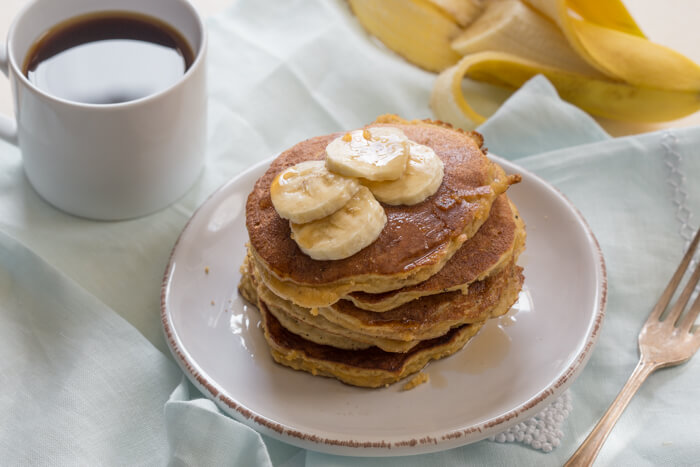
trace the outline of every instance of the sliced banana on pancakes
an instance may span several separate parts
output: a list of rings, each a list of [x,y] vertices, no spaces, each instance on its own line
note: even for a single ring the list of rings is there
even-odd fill
[[[327,171],[324,161],[306,161],[290,167],[279,174],[273,181],[270,187],[270,192],[273,205],[280,217],[287,219],[295,223],[306,223],[323,218],[339,210],[357,193],[361,186],[357,179],[346,177]]]
[[[377,240],[387,221],[387,216],[378,201],[391,205],[413,205],[421,202],[436,192],[442,183],[444,172],[443,162],[431,148],[409,140],[401,130],[391,127],[375,127],[347,133],[333,141],[326,147],[326,161],[307,161],[288,168],[276,176],[270,187],[272,203],[280,217],[290,220],[292,237],[302,251],[315,260],[332,260],[343,259],[353,255]]]
[[[409,159],[406,169],[400,178],[396,180],[379,182],[373,181],[363,182],[372,192],[379,201],[391,205],[413,205],[419,203],[435,193],[440,186],[444,175],[444,166],[442,161],[437,155],[432,148],[409,141]]]
[[[292,237],[304,253],[317,260],[334,260],[346,258],[358,252],[376,240],[387,222],[387,218],[383,208],[376,200],[368,188],[362,186],[346,205],[331,215],[315,221],[303,224],[291,223]]]
[[[404,172],[408,158],[408,139],[400,129],[391,127],[376,127],[367,129],[353,131],[333,140],[326,148],[326,167],[331,171],[345,176],[358,177],[374,181],[395,180],[401,177]]]

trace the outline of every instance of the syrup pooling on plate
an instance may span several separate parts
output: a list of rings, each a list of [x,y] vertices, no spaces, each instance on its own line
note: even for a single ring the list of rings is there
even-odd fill
[[[484,326],[478,335],[466,346],[465,351],[455,356],[456,364],[453,368],[458,371],[475,374],[480,374],[487,370],[492,369],[497,367],[509,353],[511,345],[511,339],[501,325],[494,322],[491,322]]]
[[[233,302],[231,309],[231,314],[229,320],[229,328],[231,332],[239,341],[241,347],[253,358],[257,355],[253,343],[253,333],[257,333],[262,332],[260,319],[255,309],[246,304],[237,297]]]
[[[469,374],[479,374],[498,367],[509,354],[512,340],[508,333],[508,329],[517,323],[519,313],[529,313],[535,310],[530,291],[524,286],[518,297],[518,300],[507,313],[484,326],[478,335],[465,347],[465,351],[450,359],[431,365],[427,370],[430,376],[430,385],[437,388],[447,387],[448,378],[445,373],[453,371]]]
[[[510,312],[501,317],[501,324],[507,327],[517,322],[517,314],[530,313],[534,311],[534,304],[531,292],[525,285],[519,295],[518,300],[513,306]]]

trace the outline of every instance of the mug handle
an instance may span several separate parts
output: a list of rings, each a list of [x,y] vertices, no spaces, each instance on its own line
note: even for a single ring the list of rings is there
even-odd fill
[[[14,118],[0,114],[0,138],[8,142],[17,145],[17,126]],[[8,76],[8,59],[6,45],[0,41],[0,71],[6,76]]]

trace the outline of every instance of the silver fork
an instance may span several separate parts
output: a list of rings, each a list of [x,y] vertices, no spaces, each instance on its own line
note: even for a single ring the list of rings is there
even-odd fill
[[[683,313],[700,277],[700,263],[694,270],[688,282],[670,311],[664,317],[664,313],[681,281],[699,243],[700,229],[696,233],[687,251],[673,276],[644,325],[638,337],[640,359],[634,371],[616,398],[601,419],[578,449],[564,466],[587,466],[592,464],[612,429],[629,402],[646,378],[657,369],[681,364],[689,360],[700,347],[700,327],[693,329],[693,325],[700,312],[700,296],[697,297],[689,311]]]

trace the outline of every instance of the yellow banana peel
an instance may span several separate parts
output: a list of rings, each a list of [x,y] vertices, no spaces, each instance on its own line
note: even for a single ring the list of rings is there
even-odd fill
[[[678,52],[647,40],[641,30],[622,3],[618,0],[525,0],[532,6],[556,22],[575,51],[592,66],[611,78],[632,84],[663,89],[688,90],[700,90],[700,66]]]
[[[562,98],[595,115],[615,119],[640,122],[657,122],[679,118],[700,110],[700,65],[673,50],[649,41],[620,0],[522,0],[558,26],[571,49],[592,69],[586,73],[585,67],[568,66],[564,59],[558,63],[543,59],[548,55],[547,44],[552,42],[536,27],[526,28],[520,20],[518,26],[504,31],[498,40],[480,40],[477,49],[462,47],[461,51],[470,53],[462,57],[450,46],[454,38],[464,31],[479,13],[475,0],[349,0],[350,5],[364,27],[393,50],[424,69],[441,72],[436,80],[431,100],[431,106],[437,117],[460,127],[469,128],[483,121],[484,117],[469,104],[462,91],[463,77],[516,89],[535,74],[543,74],[553,83]],[[526,34],[530,43],[543,46],[528,59],[520,55],[517,45],[504,47],[509,34]],[[504,52],[496,52],[500,48],[512,48]]]
[[[429,0],[432,4],[441,9],[456,22],[459,26],[463,27],[467,26],[477,17],[481,14],[483,7],[481,0]]]
[[[620,0],[522,0],[555,22],[562,30],[566,30],[566,22],[570,12],[595,24],[622,32],[641,37],[645,36],[624,5]]]
[[[598,25],[629,34],[644,38],[645,36],[622,2],[618,0],[567,0],[567,6],[581,17],[586,18],[591,22]]]
[[[570,26],[591,59],[603,73],[630,84],[661,89],[685,91],[700,91],[700,66],[678,52],[640,37],[597,25],[584,20],[570,19]]]
[[[349,0],[352,11],[366,30],[379,39],[388,47],[412,63],[429,71],[438,72],[456,63],[461,57],[450,46],[451,39],[461,31],[458,21],[447,12],[428,0]]]
[[[485,117],[472,108],[462,94],[461,83],[465,76],[478,80],[515,89],[537,74],[544,74],[557,89],[562,98],[593,114],[614,119],[641,122],[651,122],[675,119],[700,110],[700,93],[691,91],[664,90],[636,86],[624,83],[588,77],[575,73],[550,67],[509,54],[497,52],[482,52],[464,57],[458,64],[444,71],[438,78],[431,97],[431,106],[437,118],[468,128],[483,122]]]

